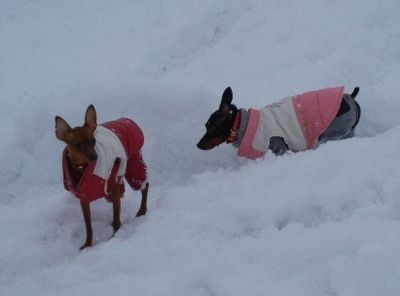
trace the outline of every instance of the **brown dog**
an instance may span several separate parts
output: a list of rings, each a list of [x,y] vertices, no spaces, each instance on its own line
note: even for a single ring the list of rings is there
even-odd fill
[[[149,185],[147,181],[147,168],[142,158],[141,151],[144,141],[143,133],[137,124],[130,119],[124,118],[102,124],[98,126],[96,112],[93,105],[89,105],[86,112],[84,126],[71,128],[65,120],[58,116],[55,117],[55,132],[58,139],[66,143],[66,147],[63,153],[64,188],[74,194],[80,201],[86,227],[86,240],[81,249],[91,246],[93,242],[93,232],[91,223],[90,202],[105,196],[113,205],[113,237],[121,226],[120,215],[121,204],[120,200],[124,192],[123,176],[133,190],[141,190],[142,200],[137,216],[145,215],[147,210],[147,197]]]

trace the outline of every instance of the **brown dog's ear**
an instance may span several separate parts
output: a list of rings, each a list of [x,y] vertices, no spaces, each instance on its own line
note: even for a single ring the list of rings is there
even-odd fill
[[[93,105],[89,105],[86,111],[85,118],[85,122],[84,126],[89,129],[89,130],[92,134],[95,130],[97,126],[97,117],[95,109]]]
[[[67,134],[70,132],[71,128],[66,121],[62,118],[58,116],[56,116],[55,119],[55,133],[57,138],[62,141],[66,141]]]
[[[232,89],[229,87],[227,87],[224,92],[222,96],[222,97],[219,109],[222,111],[228,107],[228,110],[231,103],[232,103],[233,97]]]

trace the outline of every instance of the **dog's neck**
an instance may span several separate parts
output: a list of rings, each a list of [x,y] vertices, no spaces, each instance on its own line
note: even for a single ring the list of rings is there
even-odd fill
[[[235,119],[240,112],[239,113],[239,109],[234,105],[232,103],[229,107],[230,119],[231,122],[230,127],[232,128],[234,124]]]
[[[233,144],[234,146],[239,147],[244,136],[246,132],[247,126],[249,119],[249,111],[245,109],[239,109],[233,123],[230,134],[231,134],[230,139],[231,140],[226,142]]]
[[[230,105],[230,129],[229,134],[226,141],[228,143],[233,143],[237,141],[238,135],[238,131],[240,126],[240,122],[241,118],[240,113],[238,109],[235,105]]]
[[[74,183],[78,185],[86,169],[87,165],[78,165],[74,164],[68,153],[67,156],[67,160],[69,171]]]

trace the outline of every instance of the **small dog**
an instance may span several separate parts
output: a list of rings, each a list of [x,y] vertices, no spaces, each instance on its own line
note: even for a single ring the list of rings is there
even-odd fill
[[[359,105],[355,100],[360,88],[355,87],[351,94],[344,94],[344,86],[313,91],[294,96],[290,96],[258,110],[254,109],[238,109],[232,102],[232,91],[230,87],[225,89],[218,110],[211,114],[206,124],[206,132],[197,145],[198,149],[209,150],[225,142],[234,144],[238,149],[238,156],[254,159],[262,157],[269,149],[276,155],[281,155],[290,150],[295,152],[316,148],[320,143],[353,137],[355,128],[359,121],[362,112]]]
[[[55,132],[57,139],[66,143],[62,158],[64,185],[65,189],[75,195],[80,201],[86,227],[86,242],[81,246],[81,250],[92,245],[93,241],[93,235],[90,210],[90,202],[102,197],[113,203],[113,237],[121,226],[120,215],[121,204],[120,200],[124,192],[123,176],[133,190],[141,190],[142,200],[136,216],[146,215],[147,209],[147,199],[149,184],[147,180],[147,167],[143,160],[141,151],[144,141],[144,136],[138,125],[130,119],[124,118],[97,125],[97,116],[94,106],[90,105],[86,110],[84,126],[71,128],[65,120],[58,116],[55,117]]]

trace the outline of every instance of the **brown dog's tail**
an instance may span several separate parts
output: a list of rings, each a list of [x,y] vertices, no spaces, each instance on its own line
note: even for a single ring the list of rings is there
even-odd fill
[[[359,87],[355,87],[352,93],[351,92],[351,96],[354,100],[355,99],[359,92],[360,88]]]

